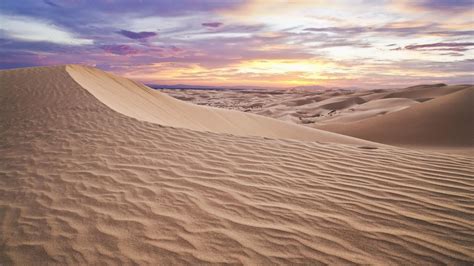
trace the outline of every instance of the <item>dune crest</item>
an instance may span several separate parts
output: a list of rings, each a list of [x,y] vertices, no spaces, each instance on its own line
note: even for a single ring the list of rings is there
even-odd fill
[[[217,108],[200,106],[179,100],[134,81],[107,73],[94,68],[77,65],[66,65],[66,72],[85,89],[113,110],[137,119],[162,125],[196,130],[245,136],[257,136],[275,138],[283,138],[312,141],[365,145],[378,145],[366,141],[321,130],[313,129],[257,115]]]
[[[31,265],[44,264],[53,265],[138,264],[142,265],[223,264],[270,265],[280,264],[333,265],[367,264],[378,265],[471,265],[474,260],[474,209],[474,186],[472,157],[424,153],[387,146],[374,147],[231,135],[168,127],[136,119],[111,109],[72,78],[64,67],[39,67],[0,71],[0,252],[0,264]],[[119,85],[129,87],[125,80],[116,80]]]

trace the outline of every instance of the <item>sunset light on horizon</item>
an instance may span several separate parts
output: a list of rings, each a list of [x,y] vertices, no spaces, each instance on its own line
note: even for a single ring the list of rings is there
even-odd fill
[[[0,69],[61,64],[83,64],[93,66],[150,84],[188,84],[192,85],[285,87],[319,85],[326,86],[373,88],[398,87],[437,82],[456,84],[473,82],[472,73],[474,66],[473,9],[471,0],[363,1],[312,1],[214,0],[192,1],[124,1],[116,0],[84,1],[78,0],[8,1],[0,3],[0,42],[1,48]]]

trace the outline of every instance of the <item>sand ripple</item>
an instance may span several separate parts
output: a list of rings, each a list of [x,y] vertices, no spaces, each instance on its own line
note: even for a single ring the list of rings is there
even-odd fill
[[[373,264],[428,265],[432,264],[471,265],[474,261],[474,167],[472,157],[418,152],[396,148],[367,149],[356,146],[225,135],[165,127],[133,119],[110,110],[68,78],[66,73],[58,71],[42,78],[43,83],[37,86],[37,81],[25,81],[27,90],[12,86],[2,90],[0,106],[0,262],[7,264],[197,264],[220,263],[243,264]],[[40,90],[50,90],[50,95],[43,95]]]

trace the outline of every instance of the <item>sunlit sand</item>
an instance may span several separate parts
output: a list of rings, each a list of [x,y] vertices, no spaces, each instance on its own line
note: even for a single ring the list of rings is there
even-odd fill
[[[234,111],[184,102],[135,82],[97,69],[75,65],[0,70],[0,262],[7,265],[66,264],[198,264],[221,263],[257,265],[268,264],[365,264],[384,265],[471,264],[474,259],[473,207],[474,189],[472,153],[443,153],[443,149],[472,151],[472,86],[435,87],[349,94],[329,92],[318,95],[314,93],[292,93],[259,102],[259,94],[240,95],[246,107],[234,105]],[[212,105],[212,99],[181,92],[204,105]],[[216,92],[223,101],[232,102],[225,92]]]

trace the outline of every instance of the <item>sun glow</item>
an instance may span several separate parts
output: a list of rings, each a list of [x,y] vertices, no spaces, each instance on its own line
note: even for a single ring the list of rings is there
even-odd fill
[[[238,65],[239,73],[244,73],[275,74],[294,73],[296,72],[314,75],[326,67],[327,69],[327,65],[323,63],[315,61],[286,60],[253,60],[249,61],[244,61]]]
[[[244,83],[260,86],[265,86],[277,84],[282,87],[296,85],[307,85],[316,83],[321,84],[330,79],[327,74],[328,73],[341,71],[335,63],[312,60],[281,60],[260,59],[244,61],[228,66],[209,69],[196,64],[187,64],[183,63],[179,64],[161,63],[154,64],[152,68],[149,66],[146,71],[142,69],[122,73],[127,77],[153,82],[166,80],[169,84],[191,82],[201,85],[241,85],[243,81]],[[212,81],[207,77],[212,76]]]

